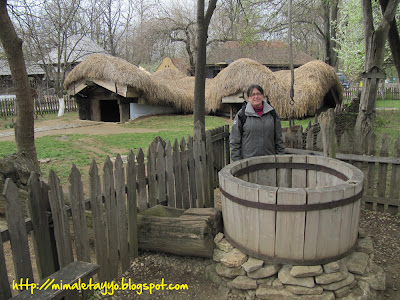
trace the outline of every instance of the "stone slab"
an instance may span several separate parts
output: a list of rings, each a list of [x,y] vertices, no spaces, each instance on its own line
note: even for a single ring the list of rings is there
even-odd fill
[[[312,277],[296,278],[290,275],[290,271],[292,267],[291,265],[285,265],[279,270],[278,275],[278,277],[280,281],[284,284],[295,285],[302,286],[310,288],[312,288],[315,286],[314,277]]]
[[[229,268],[220,263],[219,262],[216,266],[216,271],[218,275],[229,278],[234,278],[237,276],[245,275],[247,273],[241,268]]]
[[[347,278],[341,281],[340,281],[325,285],[320,285],[322,286],[324,290],[333,291],[337,290],[346,286],[348,286],[352,284],[355,279],[354,275],[351,273],[350,272],[348,277],[347,275]]]
[[[253,272],[259,269],[263,266],[264,262],[265,261],[254,258],[250,257],[242,266],[242,267],[247,273],[252,272]]]
[[[323,272],[322,266],[321,265],[318,265],[314,266],[294,266],[291,268],[290,275],[296,278],[300,278],[313,276],[317,276],[322,274]]]
[[[353,252],[353,253],[346,257],[342,260],[345,264],[349,272],[356,274],[363,275],[365,272],[368,263],[369,257],[369,255],[363,252]]]
[[[316,286],[312,288],[303,287],[299,286],[293,286],[289,285],[285,288],[294,294],[299,295],[319,295],[323,293],[323,288],[320,286]]]
[[[229,252],[219,261],[223,264],[228,267],[233,267],[233,268],[237,267],[241,267],[246,261],[247,259],[247,255],[241,252],[239,249],[235,248]]]
[[[250,277],[250,278],[255,279],[267,278],[273,275],[274,275],[280,270],[281,266],[280,264],[275,264],[277,265],[266,265],[253,272],[250,272],[246,274]]]
[[[246,276],[237,276],[235,279],[227,284],[227,287],[232,289],[249,290],[254,290],[257,288],[257,284],[256,280],[250,278]]]

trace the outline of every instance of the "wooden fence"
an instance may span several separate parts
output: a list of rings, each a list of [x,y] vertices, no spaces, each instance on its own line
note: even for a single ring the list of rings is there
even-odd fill
[[[52,113],[58,113],[59,109],[59,101],[57,96],[48,96],[44,96],[39,98],[39,97],[34,99],[34,111],[35,115],[40,115]],[[16,106],[15,105],[15,98],[9,98],[5,99],[0,99],[0,116],[5,118],[15,116],[16,112],[15,111]],[[66,95],[62,98],[64,99],[65,112],[72,112],[77,111],[77,104],[74,98],[70,98],[70,97]]]
[[[28,234],[33,232],[33,242],[36,262],[40,279],[44,278],[75,260],[91,262],[91,248],[89,244],[90,239],[94,241],[95,261],[101,267],[98,276],[99,282],[112,280],[129,268],[131,259],[137,256],[137,213],[157,204],[162,204],[177,208],[214,207],[214,189],[216,185],[214,174],[229,162],[229,126],[207,131],[204,139],[200,125],[196,125],[193,137],[163,144],[163,140],[157,139],[149,146],[146,161],[142,149],[138,149],[136,156],[131,150],[127,158],[126,165],[118,153],[114,165],[108,156],[101,175],[97,163],[93,160],[89,173],[89,199],[85,199],[80,172],[73,164],[69,178],[69,202],[67,207],[60,181],[55,171],[51,171],[47,184],[33,172],[29,180],[29,197],[27,201],[31,219],[25,221],[16,185],[8,178],[3,193],[6,199],[6,216],[8,228],[0,231],[0,244],[10,241],[14,265],[16,280],[28,278],[33,283],[32,263],[30,259],[28,243]],[[12,296],[6,268],[3,247],[0,247],[0,299],[7,299]],[[70,216],[73,224],[73,239],[70,230]],[[91,218],[91,227],[86,223],[88,213]],[[51,209],[51,226],[49,226],[48,213]]]
[[[367,208],[384,212],[388,212],[393,214],[400,213],[400,135],[397,139],[394,145],[393,156],[389,158],[389,138],[386,134],[382,136],[382,140],[377,143],[375,134],[369,134],[367,141],[362,141],[349,135],[346,130],[337,142],[336,135],[330,146],[337,149],[334,155],[336,158],[352,164],[362,170],[365,176],[364,185],[364,194],[363,198]],[[323,145],[322,130],[319,131],[317,135],[309,128],[315,128],[315,126],[308,126],[307,133],[303,133],[302,127],[298,126],[293,132],[289,130],[285,136],[285,142],[288,148],[286,150],[287,153],[307,155],[305,154],[323,155]]]
[[[400,100],[400,89],[397,87],[391,87],[383,89],[379,89],[377,97],[378,100],[386,100],[384,99],[391,100]],[[343,97],[345,102],[347,102],[351,100],[358,95],[362,88],[358,87],[349,87],[351,88],[344,89],[343,92]]]

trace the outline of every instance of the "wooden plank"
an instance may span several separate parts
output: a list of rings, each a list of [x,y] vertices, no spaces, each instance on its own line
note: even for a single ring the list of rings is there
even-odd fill
[[[303,169],[292,169],[292,187],[295,188],[306,188],[307,186],[307,171]],[[292,162],[295,163],[306,163],[307,161],[307,157],[305,156],[293,156],[292,158]]]
[[[100,270],[98,276],[99,281],[102,282],[113,279],[110,275],[109,269],[107,244],[105,224],[103,215],[104,213],[102,197],[101,185],[101,181],[98,172],[98,168],[96,163],[93,158],[89,172],[90,200],[91,209],[92,213],[92,221],[96,254],[96,261],[100,266]]]
[[[314,150],[314,135],[313,130],[311,126],[311,121],[309,121],[308,126],[308,128],[306,140],[306,149],[309,150]]]
[[[173,160],[174,164],[175,184],[176,200],[175,205],[174,207],[178,208],[182,208],[182,183],[181,166],[179,146],[177,139],[175,139],[173,147]]]
[[[209,190],[209,182],[207,179],[207,167],[206,160],[207,162],[206,151],[206,146],[205,137],[204,135],[204,139],[201,140],[200,146],[201,154],[201,158],[200,162],[202,166],[203,187],[203,199],[204,207],[211,207],[211,202]],[[204,132],[203,128],[201,132]]]
[[[276,212],[267,210],[258,210],[259,229],[259,248],[260,254],[269,256],[270,257],[275,257],[275,236]],[[259,193],[258,198],[260,203],[276,204],[276,195],[278,188],[270,186],[261,186],[259,189]],[[272,170],[276,173],[275,169]]]
[[[378,166],[378,179],[376,188],[378,197],[385,197],[386,193],[386,189],[387,175],[388,164],[380,163]],[[385,133],[382,137],[380,149],[379,156],[383,157],[387,157],[388,156],[389,148],[389,139],[386,133]],[[370,195],[374,194],[368,193],[366,194]]]
[[[259,249],[260,245],[259,238],[253,238],[255,237],[259,237],[260,233],[265,228],[260,228],[259,213],[257,208],[243,207],[242,212],[246,217],[241,220],[246,221],[246,226],[242,226],[244,230],[243,231],[244,236],[247,236],[246,247],[251,250],[259,254]],[[259,186],[255,184],[246,184],[244,187],[246,191],[245,194],[245,200],[253,202],[259,202]]]
[[[142,211],[148,208],[147,199],[146,177],[145,168],[144,158],[144,154],[141,148],[139,148],[137,154],[137,170],[138,192],[138,207],[139,211]]]
[[[195,170],[195,166],[193,144],[193,138],[189,135],[187,140],[188,144],[188,160],[189,178],[190,198],[190,204],[192,208],[197,206],[196,205],[196,183]]]
[[[38,174],[32,171],[28,183],[29,189],[28,208],[32,223],[33,231],[32,239],[35,253],[37,267],[40,280],[55,272],[56,268],[53,256],[52,243],[47,214],[49,203],[45,203],[46,199],[48,202],[48,196],[42,194],[42,186]]]
[[[390,187],[389,197],[399,199],[400,197],[400,183],[399,185],[400,179],[400,166],[398,165],[392,165],[392,169]],[[395,143],[393,156],[399,159],[400,155],[400,136],[399,136],[396,141]]]
[[[136,182],[136,173],[135,156],[130,149],[127,159],[128,160],[126,173],[127,181],[127,205],[128,227],[128,233],[129,253],[129,257],[132,259],[138,257],[138,247],[137,224],[137,209]]]
[[[156,146],[152,143],[149,147],[148,151],[147,160],[147,167],[148,189],[148,201],[149,207],[152,207],[157,204],[157,194],[156,169],[156,160],[157,156],[156,151]]]
[[[290,169],[286,169],[281,168],[277,169],[277,186],[280,187],[286,187],[290,188],[292,185],[292,174],[291,176],[292,170]],[[276,155],[276,162],[280,162],[284,163],[287,162],[291,162],[291,158],[290,156]]]
[[[190,208],[190,203],[189,184],[189,180],[188,159],[188,152],[186,148],[186,143],[184,137],[181,137],[180,148],[181,166],[182,184],[181,189],[182,187],[182,192],[183,208],[186,209]]]
[[[163,205],[167,205],[167,200],[166,179],[166,169],[165,154],[165,150],[161,142],[159,142],[157,146],[157,156],[156,160],[157,178],[157,195],[158,203]]]
[[[317,187],[317,171],[313,170],[307,170],[307,188],[312,188]],[[307,156],[307,163],[310,164],[315,164],[316,162],[316,161],[315,157],[311,156]]]
[[[68,284],[71,286],[78,282],[81,278],[83,282],[98,272],[99,266],[95,264],[91,264],[86,262],[77,261],[72,263],[41,281],[38,285],[38,289],[34,289],[33,295],[29,289],[12,298],[13,300],[34,299],[38,299],[42,300],[47,299],[63,299],[64,296],[66,299],[70,299],[70,295],[77,292],[76,290],[72,290],[59,288],[51,288],[54,287]],[[50,282],[52,284],[48,287],[47,287]],[[81,299],[79,295],[77,299]]]
[[[319,211],[308,211],[306,214],[305,232],[304,255],[304,260],[312,260],[317,257],[317,253],[319,230],[319,217],[320,219]],[[307,204],[312,204],[321,203],[323,197],[324,191],[320,189],[316,188],[310,188],[306,190],[307,192]]]
[[[108,155],[105,164],[104,162],[103,173],[103,190],[105,202],[106,227],[107,237],[108,247],[107,245],[108,252],[109,270],[111,278],[116,278],[118,275],[118,236],[117,207],[115,196],[114,182],[113,169],[113,165]]]
[[[375,169],[375,164],[376,163],[372,162],[368,164],[366,178],[366,194],[371,195],[375,194],[374,193],[374,189]],[[370,156],[374,156],[376,151],[375,148],[376,140],[376,136],[372,131],[372,133],[368,135],[368,146],[367,155]]]
[[[225,157],[225,162],[223,166],[225,166],[229,164],[231,160],[230,155],[229,132],[229,125],[225,125],[224,128],[224,132],[226,135],[224,139]],[[223,151],[223,150],[224,149],[220,150]]]
[[[208,197],[209,201],[208,203],[208,207],[214,207],[214,177],[213,179],[214,174],[213,169],[213,156],[212,149],[211,134],[210,132],[206,132],[206,165],[208,184]]]
[[[342,212],[342,207],[337,207],[332,209],[324,210],[319,211],[319,228],[317,246],[317,254],[316,258],[320,259],[335,256],[339,254],[339,243],[341,222]],[[339,186],[333,187],[329,186],[324,188],[324,192],[325,193],[321,194],[322,198],[319,203],[324,203],[331,202],[343,199],[343,189]]]
[[[49,193],[49,197],[52,215],[55,236],[60,267],[62,268],[74,261],[73,255],[68,216],[65,210],[65,205],[63,193],[59,178],[53,170],[50,170],[49,177],[49,182],[50,188]]]
[[[345,131],[341,137],[340,146],[340,152],[343,153],[350,153],[352,152],[350,140],[350,137],[346,129]]]
[[[0,235],[0,299],[8,299],[12,297],[11,289],[10,286],[7,273],[7,268],[6,263],[3,246],[3,241],[1,233]]]
[[[171,143],[172,142],[168,141],[165,148],[165,153],[166,175],[166,185],[167,201],[167,205],[170,207],[174,207],[175,201],[175,190],[174,186],[173,159],[172,148]]]
[[[21,279],[30,281],[28,282],[33,282],[33,274],[29,250],[27,233],[25,229],[25,224],[22,206],[18,198],[19,192],[18,188],[10,178],[7,178],[4,185],[3,193],[2,193],[6,200],[5,205],[6,218],[7,222],[14,265],[15,273],[18,282]]]
[[[275,257],[280,258],[289,258],[297,260],[302,260],[304,256],[304,242],[305,216],[305,212],[290,212],[278,211],[276,217],[276,228],[275,251]],[[290,189],[283,187],[279,187],[277,193],[277,204],[290,204],[295,205],[306,204],[307,195],[305,189],[295,188]]]
[[[126,202],[125,185],[125,175],[122,158],[121,158],[120,154],[117,154],[115,162],[115,177],[116,199],[117,216],[118,220],[117,225],[118,240],[119,256],[121,264],[121,269],[123,274],[130,266],[129,254],[128,243],[128,227],[126,214],[127,214]]]
[[[352,228],[352,219],[353,213],[354,203],[352,203],[342,207],[342,211],[340,231],[339,244],[339,253],[343,253],[349,250],[352,246],[352,234],[356,234]],[[343,191],[343,197],[346,198],[354,196],[355,190],[355,186],[345,183]]]
[[[89,243],[88,230],[86,222],[86,213],[85,208],[83,191],[83,187],[81,179],[81,174],[73,163],[69,179],[70,184],[69,189],[69,193],[71,204],[71,209],[74,231],[75,246],[76,250],[77,260],[81,261],[90,262],[90,247]]]

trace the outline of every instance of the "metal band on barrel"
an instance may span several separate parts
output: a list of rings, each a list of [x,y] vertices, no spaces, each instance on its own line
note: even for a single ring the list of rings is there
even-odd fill
[[[263,203],[250,201],[236,197],[228,193],[220,187],[219,188],[222,194],[222,195],[236,203],[246,207],[255,208],[263,210],[278,211],[284,211],[297,212],[310,211],[323,210],[330,209],[347,205],[355,202],[362,197],[363,193],[363,189],[357,194],[346,198],[335,201],[323,203],[306,204],[300,205],[279,204]]]

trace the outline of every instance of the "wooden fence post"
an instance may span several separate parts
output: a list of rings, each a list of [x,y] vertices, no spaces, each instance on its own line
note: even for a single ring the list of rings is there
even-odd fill
[[[400,191],[400,185],[399,187],[400,179],[400,166],[398,165],[392,165],[391,181],[390,186],[390,194],[389,192],[390,198],[396,199],[399,199]],[[396,141],[395,145],[394,146],[394,151],[393,156],[396,157],[400,157],[400,136],[399,136]]]
[[[117,227],[117,231],[114,233],[118,235],[118,240],[119,256],[121,263],[121,269],[123,274],[129,268],[129,264],[128,237],[126,211],[127,213],[126,206],[125,179],[125,177],[122,158],[121,158],[120,154],[117,154],[115,165],[115,185],[116,189]]]
[[[57,270],[54,259],[52,250],[54,246],[51,239],[49,226],[47,212],[47,207],[50,205],[44,201],[48,201],[48,195],[44,195],[42,191],[42,187],[39,176],[36,172],[32,172],[28,181],[29,191],[28,208],[33,227],[33,237],[32,239],[34,247],[37,266],[40,280],[52,274]]]
[[[166,179],[166,169],[165,154],[165,150],[163,144],[160,142],[158,142],[157,147],[156,169],[157,171],[157,195],[158,203],[162,205],[167,205],[167,200]]]
[[[137,171],[138,189],[138,197],[139,201],[138,205],[139,211],[142,211],[148,208],[147,199],[146,178],[144,156],[143,150],[139,147],[137,154],[137,161],[138,167]]]
[[[197,195],[196,190],[196,185],[195,164],[194,157],[193,142],[193,138],[189,135],[187,140],[188,144],[188,159],[189,177],[190,197],[190,204],[192,208],[196,208],[196,199]]]
[[[388,164],[382,163],[380,163],[378,167],[378,182],[376,188],[378,197],[385,197],[386,193],[386,188],[387,174]],[[382,137],[379,155],[382,157],[386,157],[388,156],[389,146],[389,139],[387,134],[385,133]]]
[[[12,297],[12,295],[9,282],[8,280],[6,263],[5,258],[3,247],[3,243],[2,236],[0,233],[0,299],[8,299]]]
[[[130,258],[134,259],[134,258],[138,257],[138,252],[137,215],[137,203],[136,190],[137,192],[136,183],[136,173],[135,156],[131,149],[126,160],[128,160],[126,173],[127,181],[127,200],[128,222],[128,232],[129,250]]]
[[[206,168],[208,183],[208,195],[207,200],[206,207],[214,207],[214,175],[213,158],[212,147],[211,132],[207,130],[206,135]]]
[[[101,186],[101,182],[100,177],[98,173],[98,168],[96,163],[94,159],[93,160],[89,171],[90,189],[90,200],[92,215],[92,220],[94,236],[95,240],[96,256],[97,265],[98,263],[100,266],[100,270],[98,276],[100,282],[114,279],[110,275],[109,270],[108,255],[107,240],[103,237],[107,237],[106,232],[104,221],[103,212],[104,214],[103,206]]]
[[[368,168],[366,176],[367,186],[366,190],[366,194],[369,195],[373,195],[374,193],[374,188],[375,168],[375,164],[376,163],[372,162],[368,164]],[[367,152],[368,156],[374,156],[376,151],[375,149],[376,145],[376,135],[372,132],[368,137],[368,148]]]
[[[80,261],[91,262],[90,257],[90,247],[89,242],[88,231],[86,221],[86,216],[85,203],[83,192],[83,187],[81,179],[81,174],[73,163],[69,179],[70,184],[69,191],[72,217],[74,229],[74,235],[77,258]]]
[[[149,207],[154,207],[157,203],[157,192],[156,171],[156,156],[157,158],[156,149],[156,145],[153,143],[151,143],[148,149],[147,160],[147,167],[148,189],[148,201]]]
[[[186,143],[184,137],[181,137],[180,146],[180,154],[181,168],[182,184],[181,189],[182,187],[182,196],[183,208],[186,209],[190,208],[189,191],[189,180],[188,159],[188,152],[186,147]]]
[[[61,269],[66,266],[70,263],[74,261],[72,249],[72,245],[69,226],[68,217],[65,208],[64,196],[63,193],[59,178],[53,170],[50,170],[49,179],[50,190],[49,191],[49,197],[54,227],[54,230],[57,247],[58,258]]]
[[[4,185],[3,194],[6,200],[5,209],[9,235],[10,235],[10,240],[16,277],[18,282],[22,279],[23,281],[28,280],[30,284],[34,282],[32,267],[29,250],[28,239],[22,206],[18,198],[19,194],[18,188],[10,178],[7,178]]]
[[[178,208],[182,208],[182,182],[181,167],[180,154],[179,147],[177,139],[175,139],[173,147],[173,158],[174,164],[175,184],[176,198],[175,207]]]
[[[104,164],[103,171],[103,184],[104,188],[103,190],[105,201],[105,209],[107,234],[108,250],[108,257],[110,276],[112,278],[116,278],[118,275],[118,233],[117,212],[117,208],[115,196],[114,182],[113,169],[113,165],[111,161],[109,156],[107,156],[107,160]]]
[[[325,157],[330,157],[335,158],[336,156],[336,144],[335,129],[334,114],[334,110],[329,108],[327,112],[325,112],[321,113],[318,118],[321,129],[322,134],[323,152]]]
[[[174,179],[174,175],[173,170],[174,166],[173,161],[172,147],[170,141],[168,141],[165,148],[165,153],[166,175],[167,202],[169,207],[175,207],[175,196]]]

